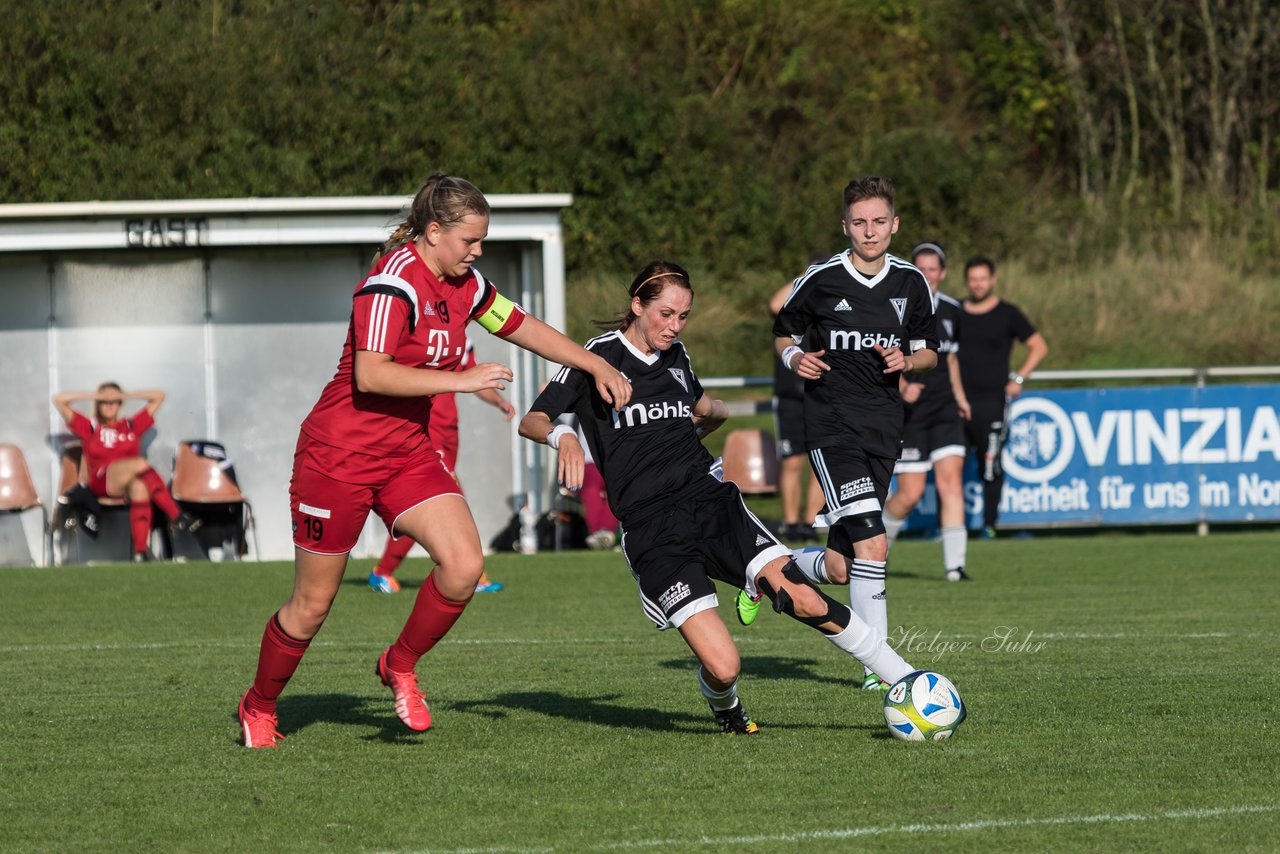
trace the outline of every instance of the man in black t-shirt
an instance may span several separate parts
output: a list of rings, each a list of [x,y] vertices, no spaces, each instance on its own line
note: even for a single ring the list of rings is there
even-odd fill
[[[936,366],[938,345],[933,302],[926,280],[916,267],[887,253],[898,226],[892,181],[882,177],[864,177],[850,182],[844,190],[842,228],[852,247],[800,275],[774,323],[775,347],[785,365],[805,379],[805,437],[812,467],[822,486],[827,505],[823,520],[829,527],[824,581],[849,584],[853,611],[878,632],[888,634],[885,594],[886,539],[882,513],[903,433],[904,411],[898,385],[900,373],[929,371]],[[863,687],[879,689],[881,683],[868,673]]]
[[[971,418],[966,424],[966,443],[978,453],[984,496],[983,537],[994,538],[1004,480],[1001,458],[1009,403],[1021,394],[1025,382],[1047,354],[1047,342],[1018,307],[1002,300],[995,294],[996,266],[992,259],[980,256],[965,262],[965,277],[968,293],[960,318],[958,354],[962,381],[972,410]],[[1010,358],[1015,340],[1025,344],[1026,355],[1019,369],[1010,372]]]

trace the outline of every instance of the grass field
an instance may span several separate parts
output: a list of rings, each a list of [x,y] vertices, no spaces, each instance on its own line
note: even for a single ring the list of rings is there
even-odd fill
[[[855,690],[856,667],[814,632],[766,611],[750,629],[732,622],[729,590],[720,599],[745,660],[741,694],[764,733],[756,738],[720,736],[696,688],[690,657],[675,632],[657,633],[640,612],[630,576],[618,554],[579,553],[495,557],[489,570],[508,590],[478,597],[455,630],[421,665],[436,723],[425,735],[403,730],[373,672],[374,658],[396,634],[426,569],[421,560],[405,565],[406,593],[386,598],[364,588],[368,562],[354,562],[332,615],[279,704],[284,744],[272,752],[239,747],[233,709],[252,674],[263,623],[290,590],[291,568],[283,563],[155,565],[0,571],[0,755],[4,769],[0,813],[1,850],[500,851],[814,851],[908,846],[924,851],[1276,850],[1280,836],[1276,710],[1280,532],[1075,536],[973,542],[969,548],[973,585],[938,581],[939,544],[918,540],[899,543],[890,568],[890,613],[904,657],[953,678],[970,707],[969,720],[950,742],[910,745],[887,736],[876,695]]]

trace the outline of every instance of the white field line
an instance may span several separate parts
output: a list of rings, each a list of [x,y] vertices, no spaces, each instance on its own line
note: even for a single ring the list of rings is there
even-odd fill
[[[704,846],[756,846],[795,842],[837,840],[894,835],[912,835],[1078,825],[1102,825],[1132,823],[1158,823],[1183,820],[1203,820],[1253,814],[1272,813],[1280,809],[1275,803],[1234,807],[1179,810],[1154,813],[1104,814],[1021,819],[988,819],[965,822],[891,825],[761,835],[631,840],[584,846],[573,846],[575,850],[594,850],[598,851],[669,848],[691,849]],[[555,847],[533,846],[449,849],[423,849],[412,854],[526,854],[555,851]]]
[[[170,641],[105,643],[18,644],[0,645],[0,654],[31,652],[95,652],[157,650],[184,648],[218,648],[235,649],[260,647],[260,640],[247,637],[242,640],[209,640],[189,639]],[[1241,638],[1254,639],[1271,635],[1263,632],[1135,633],[1131,632],[1095,633],[1030,632],[1031,640],[1192,640]],[[489,638],[443,639],[440,643],[444,645],[475,646],[500,645],[538,646],[635,644],[637,639],[631,634],[604,638],[586,638],[571,636],[556,638]],[[758,642],[774,645],[796,642],[810,645],[813,639],[807,632],[788,637],[759,639],[736,633],[733,638],[740,644],[751,646]],[[360,649],[385,643],[385,638],[362,641],[315,641],[310,645],[315,648],[351,648]],[[942,642],[982,640],[978,635],[937,633],[928,635],[926,639],[936,639]],[[894,646],[894,636],[890,636],[890,644]]]

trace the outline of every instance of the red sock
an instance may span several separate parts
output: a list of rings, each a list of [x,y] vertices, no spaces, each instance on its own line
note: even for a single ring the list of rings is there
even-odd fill
[[[253,685],[244,699],[245,708],[262,713],[274,713],[277,698],[292,676],[309,645],[310,641],[297,640],[286,634],[280,624],[277,611],[268,622],[262,639],[258,666]]]
[[[401,536],[398,540],[388,537],[383,553],[373,572],[379,576],[388,577],[392,576],[414,545],[413,539],[407,536]]]
[[[166,515],[172,521],[176,521],[180,514],[180,510],[158,474],[152,468],[148,468],[137,476],[147,488],[151,495],[151,499]]]
[[[409,618],[399,637],[387,653],[387,666],[394,672],[411,672],[422,655],[428,651],[449,631],[459,618],[470,600],[458,602],[445,598],[436,585],[433,573],[429,574],[419,591]]]
[[[152,506],[150,500],[132,501],[129,506],[130,525],[132,544],[134,553],[145,551],[148,547],[152,524]]]

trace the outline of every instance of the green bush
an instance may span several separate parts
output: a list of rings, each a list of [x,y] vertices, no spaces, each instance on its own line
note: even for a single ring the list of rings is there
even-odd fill
[[[1253,19],[1234,5],[1171,1],[1145,17],[1101,1],[1036,6],[1010,0],[974,5],[951,0],[820,0],[798,5],[780,0],[463,2],[232,0],[122,2],[61,8],[26,0],[0,0],[0,61],[6,84],[0,91],[0,194],[6,201],[408,194],[436,168],[466,176],[490,193],[572,192],[575,204],[565,212],[567,266],[574,291],[624,280],[650,257],[669,257],[701,272],[695,337],[705,324],[717,345],[704,359],[726,373],[767,371],[767,321],[760,308],[772,288],[794,276],[814,249],[839,249],[840,188],[858,174],[889,174],[899,186],[900,254],[919,239],[942,240],[956,260],[981,251],[1045,281],[1062,304],[1038,320],[1057,347],[1050,361],[1061,367],[1108,361],[1280,361],[1275,329],[1280,151],[1268,73],[1280,58],[1280,7],[1263,4]],[[1140,310],[1124,325],[1088,317],[1140,299],[1085,283],[1146,263],[1170,278],[1143,287],[1217,296],[1214,324],[1182,302],[1158,316],[1173,344],[1162,350],[1139,330]],[[1184,277],[1187,234],[1193,234],[1209,282]],[[1147,43],[1158,60],[1184,63],[1174,87],[1146,67]],[[1208,36],[1248,49],[1238,64],[1204,47]]]

